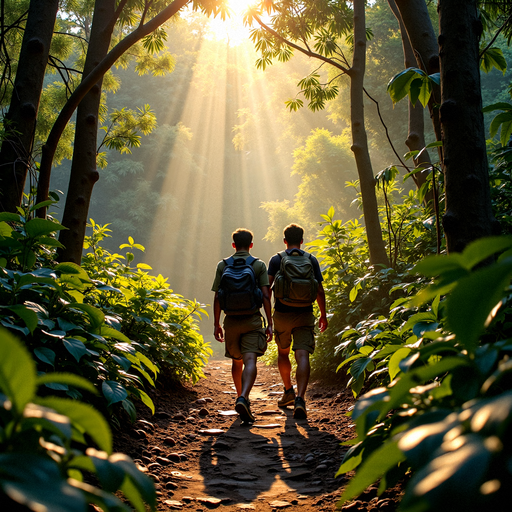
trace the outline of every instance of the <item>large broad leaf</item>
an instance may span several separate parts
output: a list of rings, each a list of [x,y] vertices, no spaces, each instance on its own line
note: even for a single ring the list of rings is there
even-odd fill
[[[86,454],[93,462],[97,476],[100,481],[102,487],[108,492],[114,493],[120,488],[125,478],[125,471],[118,465],[111,463],[106,452],[99,451],[92,448],[88,448]]]
[[[82,389],[94,394],[97,395],[99,394],[97,389],[91,382],[84,378],[75,374],[67,373],[53,372],[38,376],[36,382],[37,386],[44,385],[50,383],[57,383]]]
[[[72,400],[56,397],[48,397],[44,398],[39,398],[36,402],[42,405],[53,409],[59,413],[67,416],[70,420],[73,426],[82,432],[88,434],[98,446],[102,450],[110,454],[112,453],[112,435],[108,424],[102,415],[91,406],[87,404]]]
[[[394,104],[396,103],[409,94],[412,81],[424,75],[424,72],[415,68],[409,68],[394,76],[389,82],[387,87],[387,91]]]
[[[120,383],[113,381],[104,381],[102,384],[102,390],[103,394],[107,400],[108,405],[111,405],[115,403],[120,402],[126,398],[127,398],[128,394],[126,390]]]
[[[126,454],[116,453],[109,458],[110,461],[123,469],[131,482],[132,482],[140,495],[145,502],[149,504],[152,508],[156,508],[156,494],[153,481],[146,475],[139,471],[131,459]],[[122,492],[126,492],[124,488]],[[143,512],[146,509],[142,509]]]
[[[100,326],[101,327],[97,330],[97,334],[100,334],[101,336],[113,338],[126,343],[130,343],[130,339],[125,335],[119,331],[107,325],[104,324]]]
[[[90,320],[92,326],[94,330],[98,330],[104,323],[105,316],[103,312],[99,309],[89,304],[79,303],[70,303],[67,307],[84,311],[88,316]]]
[[[465,278],[460,280],[455,288],[447,299],[447,316],[449,328],[456,334],[458,339],[470,350],[474,350],[480,336],[484,329],[485,323],[490,313],[503,297],[505,288],[510,282],[512,274],[512,258],[508,258],[491,266],[477,271]]]
[[[479,239],[473,242],[466,247],[463,252],[462,255],[466,268],[470,269],[497,253],[504,251],[512,247],[512,236],[497,236],[495,237],[487,237]]]
[[[14,501],[24,506],[29,510],[47,510],[53,512],[86,511],[87,503],[82,492],[70,486],[62,476],[58,464],[49,458],[34,454],[9,453],[0,455],[0,465],[2,469],[2,474],[0,478],[0,485],[4,493]]]
[[[58,264],[54,269],[62,274],[75,275],[81,279],[87,281],[91,281],[86,271],[80,266],[72,262],[65,262]]]
[[[495,47],[491,47],[486,50],[482,57],[480,65],[481,69],[486,73],[488,73],[494,68],[495,68],[505,74],[507,69],[507,63],[501,48]]]
[[[0,212],[0,221],[3,222],[16,222],[20,223],[21,222],[21,218],[19,214],[12,213],[8,212]]]
[[[392,441],[388,441],[380,448],[373,452],[363,464],[359,468],[342,495],[338,504],[339,506],[359,495],[370,485],[386,474],[389,470],[396,466],[401,462],[405,460],[405,456],[398,447],[396,442]]]
[[[34,349],[34,355],[41,361],[51,365],[53,367],[55,363],[55,361],[56,355],[54,351],[47,347],[38,347]]]
[[[88,353],[88,349],[82,341],[72,338],[64,338],[62,341],[64,346],[71,355],[75,358],[78,363],[81,358]]]
[[[23,320],[26,325],[32,334],[37,326],[38,322],[38,318],[36,313],[31,309],[27,308],[27,306],[20,304],[16,304],[7,308],[12,311]]]
[[[36,376],[35,365],[30,355],[24,346],[14,336],[4,329],[0,329],[0,389],[12,402],[16,411],[21,412],[26,404],[32,399],[35,392],[35,384]]]
[[[410,354],[411,350],[410,348],[402,347],[394,353],[390,359],[389,364],[389,376],[392,381],[401,370],[399,365],[402,360]]]
[[[66,227],[60,224],[46,219],[35,218],[28,221],[25,225],[25,229],[27,233],[31,238],[35,238],[49,234],[60,230],[67,229]]]

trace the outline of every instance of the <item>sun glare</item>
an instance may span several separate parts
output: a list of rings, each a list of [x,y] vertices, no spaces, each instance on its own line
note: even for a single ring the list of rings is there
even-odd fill
[[[240,44],[248,38],[250,31],[248,27],[244,26],[243,20],[243,16],[249,7],[255,3],[255,0],[229,0],[228,5],[231,12],[230,17],[225,20],[223,20],[217,17],[210,20],[210,28],[212,36],[217,39],[225,40],[232,46],[236,46]]]

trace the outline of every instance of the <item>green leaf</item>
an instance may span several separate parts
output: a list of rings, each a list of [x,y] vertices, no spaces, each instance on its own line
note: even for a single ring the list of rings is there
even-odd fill
[[[119,331],[107,325],[103,324],[98,330],[97,334],[100,334],[101,336],[113,338],[126,343],[131,343],[131,340],[125,335]]]
[[[401,370],[399,366],[400,362],[410,354],[411,349],[404,347],[396,351],[391,357],[389,361],[389,375],[391,380],[393,380]]]
[[[82,279],[86,281],[90,281],[89,275],[87,273],[82,267],[72,262],[65,262],[58,264],[54,269],[62,274],[66,274],[75,275]]]
[[[38,318],[36,313],[31,309],[24,305],[20,304],[16,304],[7,308],[12,311],[23,320],[25,324],[32,334],[36,328],[38,323]]]
[[[12,213],[8,212],[0,212],[0,222],[16,222],[21,223],[22,219],[19,214]]]
[[[82,357],[88,353],[88,350],[84,343],[79,340],[72,338],[64,338],[62,341],[64,346],[69,353],[75,358],[77,362],[80,362],[81,357]]]
[[[381,447],[373,452],[359,468],[342,495],[337,505],[340,507],[346,502],[361,494],[365,489],[387,473],[391,469],[396,466],[401,462],[405,460],[405,456],[398,447],[396,441],[388,441]]]
[[[468,350],[474,350],[485,325],[486,320],[493,309],[504,296],[505,287],[509,285],[512,274],[512,259],[508,258],[491,266],[477,271],[467,277],[460,280],[455,288],[447,299],[447,312],[448,326],[453,331]]]
[[[33,399],[36,385],[35,383],[36,375],[35,365],[27,349],[14,336],[4,329],[0,329],[0,389],[12,402],[16,411],[20,414],[28,402]]]
[[[100,449],[108,453],[112,453],[112,435],[108,424],[102,415],[90,405],[74,400],[56,397],[37,398],[37,403],[50,408],[68,417],[74,427],[80,430],[90,436]]]
[[[93,306],[88,304],[74,302],[67,305],[67,307],[80,310],[85,312],[88,316],[90,320],[93,329],[98,330],[103,326],[105,317],[104,313],[99,309]]]
[[[56,203],[56,201],[49,199],[48,200],[38,203],[30,208],[30,212],[32,212],[41,208],[49,206]]]
[[[152,414],[155,414],[155,408],[154,404],[152,400],[146,392],[141,389],[136,389],[136,393],[144,404],[152,411]]]
[[[507,69],[507,63],[501,48],[495,47],[491,47],[486,50],[482,57],[480,64],[481,69],[486,73],[488,73],[494,68],[495,68],[505,74]]]
[[[487,237],[481,238],[469,244],[463,251],[462,255],[466,268],[469,269],[482,262],[494,254],[507,250],[512,247],[512,236],[496,236],[494,237]]]
[[[102,390],[103,394],[107,400],[108,405],[120,402],[127,398],[128,394],[126,390],[120,383],[113,381],[104,381],[102,384]]]
[[[27,233],[31,238],[35,238],[49,234],[60,230],[67,229],[66,227],[60,224],[46,219],[35,218],[28,221],[25,225],[25,229]]]
[[[55,364],[55,359],[56,355],[54,351],[49,348],[45,347],[38,347],[34,349],[34,355],[41,361],[51,365],[53,367]]]
[[[0,465],[2,469],[2,479],[1,484],[3,492],[15,502],[23,505],[23,509],[30,510],[44,510],[55,512],[84,511],[87,507],[87,503],[82,492],[70,486],[62,476],[58,464],[50,459],[37,454],[23,453],[5,453],[0,455]]]
[[[387,91],[394,104],[395,104],[409,94],[412,81],[417,78],[426,75],[423,71],[416,68],[407,68],[407,69],[399,73],[392,78],[388,84]]]
[[[44,385],[48,383],[57,383],[71,386],[86,390],[87,391],[96,395],[99,395],[98,391],[94,385],[89,381],[83,377],[74,374],[68,373],[52,372],[42,375],[38,376],[36,380],[36,385],[39,386]]]
[[[86,452],[87,456],[92,460],[98,478],[102,486],[107,492],[114,493],[120,488],[125,478],[125,472],[123,468],[110,462],[108,455],[106,452],[96,450],[92,448],[88,448]]]
[[[145,502],[149,504],[152,508],[156,508],[156,494],[153,481],[146,475],[139,471],[131,459],[126,454],[115,453],[117,454],[112,455],[109,460],[113,463],[123,468],[130,481],[134,484],[137,491]]]

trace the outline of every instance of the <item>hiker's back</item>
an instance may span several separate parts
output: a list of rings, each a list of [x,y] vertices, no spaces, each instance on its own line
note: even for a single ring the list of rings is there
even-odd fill
[[[261,308],[263,301],[263,297],[254,268],[254,264],[259,260],[250,255],[246,259],[241,257],[236,257],[232,256],[224,260],[225,266],[222,272],[218,293],[218,296],[221,309],[228,315],[243,315],[255,313]]]
[[[302,307],[310,305],[316,300],[319,285],[315,275],[312,259],[310,254],[304,251],[298,249],[294,249],[290,252],[283,251],[279,253],[281,260],[280,268],[275,277],[273,285],[273,289],[275,297],[288,306]]]

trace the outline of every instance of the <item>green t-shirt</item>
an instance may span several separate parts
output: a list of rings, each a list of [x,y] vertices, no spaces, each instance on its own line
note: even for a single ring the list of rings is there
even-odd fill
[[[269,282],[266,265],[263,261],[259,259],[253,263],[252,266],[255,272],[257,282],[260,288],[264,286],[269,286]],[[212,287],[212,291],[217,292],[219,289],[220,282],[223,271],[226,265],[223,259],[217,265],[215,277]],[[235,259],[240,258],[247,259],[250,255],[248,251],[237,251],[233,256]]]

